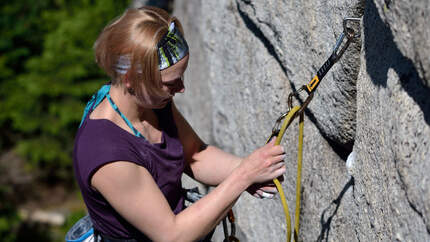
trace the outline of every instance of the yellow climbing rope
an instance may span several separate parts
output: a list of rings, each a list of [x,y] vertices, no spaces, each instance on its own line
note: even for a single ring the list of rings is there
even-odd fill
[[[297,241],[299,230],[300,200],[301,202],[301,177],[303,142],[303,133],[304,121],[303,112],[299,106],[295,106],[289,111],[285,117],[284,121],[276,137],[275,145],[279,145],[286,130],[295,118],[298,113],[300,117],[299,128],[299,136],[298,159],[297,173],[296,196],[295,222],[294,231],[294,240]],[[276,177],[273,181],[275,184],[279,193],[283,207],[287,226],[287,242],[289,242],[291,238],[291,219],[289,214],[289,210],[285,195],[282,187],[278,179]]]
[[[299,124],[299,134],[298,155],[297,173],[296,190],[296,198],[295,219],[294,241],[298,241],[298,236],[300,224],[299,224],[301,201],[301,176],[302,166],[303,150],[303,146],[304,124],[304,117],[303,112],[300,113]]]

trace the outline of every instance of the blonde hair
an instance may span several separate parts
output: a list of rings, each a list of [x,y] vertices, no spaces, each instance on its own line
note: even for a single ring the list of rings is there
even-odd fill
[[[182,24],[174,17],[169,16],[167,12],[159,8],[146,6],[138,9],[127,9],[124,14],[105,27],[94,44],[96,63],[111,77],[113,85],[117,85],[124,76],[116,71],[115,67],[120,56],[128,55],[132,65],[125,75],[136,95],[140,96],[145,92],[151,95],[166,96],[161,87],[161,76],[159,68],[159,61],[157,44],[164,35],[168,32],[168,28],[171,22],[175,23],[182,35],[183,33]]]

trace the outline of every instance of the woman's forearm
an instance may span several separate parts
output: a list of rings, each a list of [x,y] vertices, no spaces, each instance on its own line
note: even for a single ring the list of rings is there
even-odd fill
[[[223,219],[228,211],[237,200],[240,195],[250,184],[249,179],[246,178],[240,171],[236,170],[207,195],[186,209],[175,217],[175,221],[179,234],[176,234],[177,241],[188,241],[205,236]]]
[[[242,158],[223,151],[215,146],[208,146],[207,148],[193,155],[190,164],[192,175],[194,179],[205,184],[215,186],[219,184],[229,176],[236,167],[238,167],[242,160]]]

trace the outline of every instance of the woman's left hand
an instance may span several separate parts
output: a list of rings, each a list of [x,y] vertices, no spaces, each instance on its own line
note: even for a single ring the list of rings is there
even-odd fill
[[[268,183],[254,184],[249,187],[248,187],[246,191],[253,196],[257,198],[264,199],[272,199],[278,192],[276,187],[274,183],[272,182],[266,182]],[[283,180],[283,176],[278,178],[282,183]]]

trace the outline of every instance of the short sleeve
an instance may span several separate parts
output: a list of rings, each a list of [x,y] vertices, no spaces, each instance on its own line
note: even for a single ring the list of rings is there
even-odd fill
[[[126,131],[120,132],[119,127],[112,127],[113,123],[109,123],[109,120],[97,120],[98,124],[97,126],[89,124],[82,127],[84,129],[77,138],[75,142],[75,161],[76,171],[85,187],[90,187],[90,180],[95,172],[101,167],[109,163],[117,161],[128,161],[144,167],[151,173],[152,167],[149,157],[140,144],[136,144],[135,138],[130,136]]]

